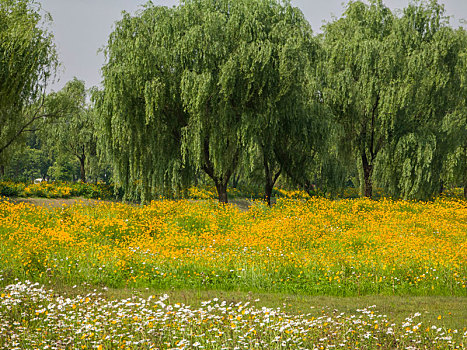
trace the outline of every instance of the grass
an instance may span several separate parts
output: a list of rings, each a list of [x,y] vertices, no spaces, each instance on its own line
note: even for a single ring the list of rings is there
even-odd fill
[[[357,309],[363,309],[369,306],[376,305],[375,310],[386,315],[395,322],[400,323],[409,316],[421,312],[420,320],[426,324],[430,324],[449,329],[467,330],[467,297],[413,296],[400,296],[370,295],[355,297],[347,297],[317,296],[277,293],[260,293],[216,290],[180,290],[172,289],[155,291],[148,288],[110,288],[85,284],[78,286],[72,286],[60,284],[50,284],[45,287],[51,289],[60,294],[72,297],[79,295],[85,295],[92,291],[100,292],[104,298],[111,300],[126,299],[136,295],[145,298],[155,294],[159,296],[168,295],[171,303],[182,303],[196,308],[201,306],[204,302],[217,298],[231,303],[259,301],[255,303],[268,308],[282,308],[292,315],[309,314],[317,318],[325,312],[337,310],[346,314],[352,314]]]

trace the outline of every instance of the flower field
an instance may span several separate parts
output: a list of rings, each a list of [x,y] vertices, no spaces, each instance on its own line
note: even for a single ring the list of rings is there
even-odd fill
[[[235,205],[222,206],[210,201],[155,201],[144,207],[117,203],[97,202],[93,205],[77,205],[55,209],[48,209],[22,203],[14,204],[3,200],[0,205],[0,269],[8,275],[41,282],[58,281],[71,285],[83,282],[111,287],[194,288],[288,292],[344,296],[375,294],[446,295],[466,296],[467,260],[467,205],[464,201],[440,200],[430,203],[385,200],[373,201],[365,199],[332,201],[318,198],[305,201],[283,199],[271,209],[257,202],[247,211],[240,211]]]
[[[214,299],[195,311],[186,305],[176,305],[159,298],[108,300],[95,294],[68,298],[23,281],[30,280],[41,284],[72,286],[87,283],[92,286],[116,288],[148,288],[153,292],[182,289],[236,291],[342,296],[377,295],[438,296],[467,297],[467,203],[461,200],[439,199],[433,202],[421,202],[357,199],[332,201],[321,197],[305,200],[282,198],[271,209],[260,202],[254,202],[248,211],[242,211],[233,205],[221,205],[209,200],[155,201],[145,206],[97,201],[90,205],[77,204],[56,209],[0,200],[0,286],[2,294],[0,301],[0,343],[13,342],[17,348],[60,348],[59,340],[73,342],[73,348],[197,348],[329,348],[336,347],[369,349],[376,348],[454,348],[465,341],[465,328],[454,331],[419,323],[415,314],[399,324],[369,309],[361,310],[352,315],[329,313],[320,318],[292,315],[280,310],[263,308],[259,305],[231,305]],[[58,340],[53,334],[65,335]]]

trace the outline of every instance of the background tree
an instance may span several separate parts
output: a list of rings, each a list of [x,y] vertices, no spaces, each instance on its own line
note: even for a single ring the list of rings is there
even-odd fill
[[[79,179],[80,169],[79,165],[75,157],[67,153],[58,153],[53,156],[54,160],[53,164],[49,167],[48,172],[49,179],[53,181],[71,182]]]
[[[42,106],[45,89],[48,81],[53,74],[57,65],[57,60],[52,35],[44,28],[45,24],[39,13],[40,6],[35,1],[25,0],[1,0],[0,5],[0,156],[17,141],[19,137],[27,131],[34,130],[34,123],[48,115],[43,113]]]
[[[86,171],[90,158],[96,155],[96,139],[93,112],[86,102],[86,91],[84,82],[75,78],[66,84],[64,88],[58,92],[49,94],[45,104],[46,110],[53,114],[57,111],[61,114],[61,118],[47,122],[47,126],[44,130],[44,138],[50,150],[62,156],[65,154],[74,157],[78,160],[80,168],[80,181],[87,182]]]
[[[49,168],[52,164],[52,159],[47,151],[42,148],[42,144],[36,133],[28,133],[25,146],[10,148],[6,153],[9,157],[8,161],[5,166],[4,178],[17,181],[29,182],[37,178],[46,179],[48,175]]]

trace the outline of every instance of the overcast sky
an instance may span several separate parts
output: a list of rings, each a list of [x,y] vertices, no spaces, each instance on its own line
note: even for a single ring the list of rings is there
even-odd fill
[[[99,85],[101,80],[100,69],[104,63],[104,55],[97,51],[106,44],[108,36],[112,30],[114,22],[120,19],[122,10],[133,13],[147,0],[39,0],[44,10],[50,13],[53,19],[51,29],[54,34],[62,67],[58,73],[58,81],[51,86],[51,90],[59,90],[64,84],[75,76],[80,79],[85,81],[87,87]],[[331,20],[333,16],[338,17],[342,14],[344,7],[342,0],[292,0],[292,4],[300,8],[310,23],[315,32],[319,32],[322,24]],[[451,22],[455,27],[460,25],[459,19],[467,18],[467,0],[438,0],[445,5],[447,15],[454,17]],[[408,0],[387,0],[383,2],[392,9],[407,7]],[[179,0],[152,0],[155,5],[173,6],[178,4]]]

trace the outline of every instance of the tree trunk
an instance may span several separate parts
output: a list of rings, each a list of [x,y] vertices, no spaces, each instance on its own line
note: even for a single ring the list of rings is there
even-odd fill
[[[268,206],[271,206],[271,197],[274,186],[281,173],[282,169],[281,167],[278,172],[274,175],[274,171],[269,165],[269,163],[265,153],[263,151],[263,160],[265,179],[265,191],[263,199],[267,202]]]
[[[218,199],[220,203],[228,203],[227,189],[230,176],[231,173],[227,173],[223,178],[218,177],[213,175],[213,171],[210,170],[213,170],[207,167],[208,166],[203,166],[203,168],[209,177],[214,181],[218,195]]]
[[[86,179],[85,164],[85,156],[81,157],[79,157],[80,163],[80,178],[83,183],[86,183]]]
[[[238,149],[235,153],[232,162],[229,167],[224,173],[220,175],[216,175],[215,170],[210,158],[209,149],[209,143],[207,139],[205,139],[204,144],[204,163],[201,167],[210,178],[214,181],[217,191],[218,195],[218,199],[220,203],[228,203],[227,189],[229,181],[236,168],[238,160]]]
[[[467,199],[467,181],[465,181],[464,184],[464,198]]]
[[[272,191],[274,186],[268,181],[266,181],[265,186],[265,191],[264,200],[267,202],[268,206],[271,206],[271,199]]]
[[[222,181],[216,181],[215,179],[215,183],[218,195],[218,199],[220,203],[224,203],[224,204],[228,203],[227,190],[227,183],[223,183]]]
[[[0,165],[0,178],[3,178],[5,174],[5,169],[4,165]]]
[[[373,165],[369,163],[367,157],[365,153],[363,153],[362,156],[363,173],[364,177],[364,196],[370,198],[372,198],[372,181],[371,176],[372,178]]]
[[[267,202],[268,206],[271,206],[271,198],[273,189],[275,184],[281,173],[282,169],[281,169],[274,175],[268,172],[266,173],[265,186],[265,192],[264,197],[263,199]],[[266,170],[268,169],[267,167]]]
[[[240,180],[240,175],[233,175],[232,182],[232,186],[233,188],[237,188]]]

